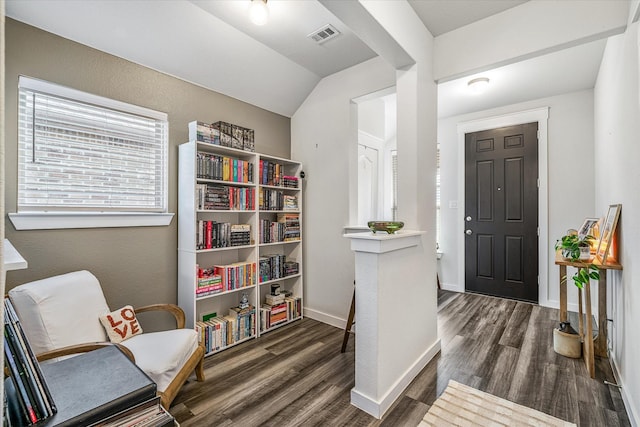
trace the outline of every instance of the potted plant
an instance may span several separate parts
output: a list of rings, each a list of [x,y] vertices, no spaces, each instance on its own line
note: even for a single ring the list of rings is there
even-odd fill
[[[572,278],[576,286],[581,289],[588,283],[590,279],[599,280],[599,268],[591,262],[588,262],[591,258],[590,252],[591,244],[595,239],[592,235],[580,236],[575,230],[570,230],[568,233],[556,242],[555,249],[561,251],[561,255],[566,259],[572,262],[584,262],[585,268],[579,268],[577,272]],[[567,278],[566,276],[561,279],[566,282]]]

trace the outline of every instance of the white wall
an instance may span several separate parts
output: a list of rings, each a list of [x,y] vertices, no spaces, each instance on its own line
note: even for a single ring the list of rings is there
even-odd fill
[[[563,168],[566,161],[576,162],[589,172],[594,168],[593,109],[593,91],[589,90],[560,95],[464,115],[439,119],[438,140],[441,145],[441,214],[440,249],[444,254],[440,262],[440,280],[445,289],[464,291],[464,284],[459,281],[459,254],[465,249],[459,246],[459,225],[464,217],[464,212],[452,206],[451,201],[462,207],[464,200],[458,194],[458,176],[459,148],[457,125],[461,123],[549,106],[548,135],[548,219],[549,227],[548,236],[541,236],[540,243],[548,245],[549,259],[539,261],[547,264],[549,279],[545,284],[541,276],[541,304],[558,307],[558,268],[553,261],[555,241],[569,228],[578,228],[586,217],[602,216],[605,212],[595,209],[593,191],[589,190],[592,178],[587,177],[587,184]],[[577,292],[569,286],[569,303],[577,302]]]
[[[639,140],[640,130],[639,38],[638,23],[629,26],[625,34],[609,38],[594,91],[595,109],[595,153],[597,160],[595,172],[595,201],[597,209],[604,210],[609,204],[622,203],[622,210],[619,226],[619,260],[625,269],[620,272],[610,272],[608,276],[609,316],[613,321],[610,325],[611,355],[618,373],[626,408],[637,425],[640,421],[640,343],[638,331],[640,320],[640,248],[636,243],[640,238],[640,226],[637,219],[640,215],[640,197],[638,193],[640,148]]]
[[[358,107],[350,101],[354,98],[393,86],[395,82],[395,70],[382,59],[378,57],[323,79],[291,118],[291,157],[302,162],[306,177],[304,181],[304,208],[303,225],[305,232],[304,244],[305,262],[304,275],[305,315],[342,328],[348,312],[353,290],[354,271],[354,254],[350,248],[348,239],[342,237],[344,226],[349,225],[350,211],[353,200],[349,194],[355,194],[354,167],[357,155],[357,125],[350,120],[356,117],[354,110]]]

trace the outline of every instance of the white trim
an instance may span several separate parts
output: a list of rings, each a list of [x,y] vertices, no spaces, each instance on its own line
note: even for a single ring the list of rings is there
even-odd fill
[[[307,307],[303,307],[303,316],[344,330],[346,326],[346,320],[327,313],[312,309]]]
[[[423,353],[401,376],[393,385],[380,401],[376,401],[372,398],[363,394],[354,388],[351,391],[351,404],[366,412],[379,420],[386,412],[407,387],[433,358],[441,349],[441,341],[437,340],[434,344]]]
[[[617,384],[620,386],[621,397],[622,397],[625,409],[632,427],[638,427],[640,420],[640,413],[637,412],[637,406],[634,406],[634,404],[639,402],[633,402],[629,395],[627,393],[626,388],[623,383],[621,377],[617,368],[617,363],[614,352],[610,352],[610,357],[611,365],[613,374]]]
[[[467,133],[533,122],[538,122],[538,176],[540,183],[538,191],[538,218],[540,231],[538,244],[539,268],[540,279],[538,301],[539,305],[547,306],[549,302],[548,269],[548,180],[548,127],[549,107],[540,108],[458,123],[458,201],[461,208],[457,211],[462,213],[457,222],[458,244],[459,250],[458,281],[463,290],[465,282],[465,246],[464,233],[465,193],[464,182],[465,160],[465,134]]]
[[[168,114],[143,107],[111,99],[67,87],[51,83],[41,80],[25,76],[19,76],[18,88],[23,88],[37,92],[44,93],[78,101],[108,108],[115,110],[164,121],[168,121]]]
[[[58,212],[31,212],[27,213],[9,213],[8,216],[16,230],[70,229],[116,227],[166,226],[170,224],[174,214],[172,213],[115,213],[93,212],[64,213]]]

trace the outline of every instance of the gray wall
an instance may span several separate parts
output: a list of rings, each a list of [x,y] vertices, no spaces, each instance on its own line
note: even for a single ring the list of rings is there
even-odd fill
[[[290,157],[290,119],[82,45],[8,18],[6,24],[6,171],[6,212],[17,212],[17,87],[19,75],[26,75],[84,91],[168,113],[169,121],[169,211],[177,214],[178,145],[188,140],[187,123],[194,120],[209,122],[221,120],[256,129],[256,151],[285,158]],[[110,307],[114,309],[126,304],[137,306],[158,302],[177,302],[177,217],[166,227],[143,227],[17,231],[5,216],[6,236],[29,263],[29,269],[7,272],[7,290],[25,282],[80,269],[87,269],[97,276],[101,283]],[[166,320],[146,320],[151,329],[163,325]]]

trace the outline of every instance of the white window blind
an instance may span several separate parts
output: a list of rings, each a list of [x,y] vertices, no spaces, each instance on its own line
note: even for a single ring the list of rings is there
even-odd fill
[[[168,121],[165,114],[26,77],[19,77],[18,212],[66,211],[117,212],[167,212]]]

